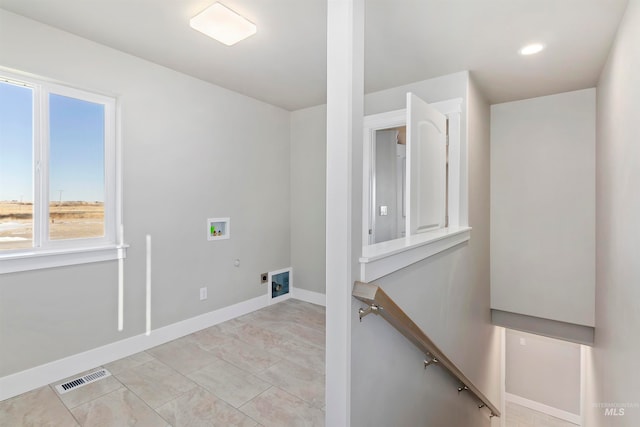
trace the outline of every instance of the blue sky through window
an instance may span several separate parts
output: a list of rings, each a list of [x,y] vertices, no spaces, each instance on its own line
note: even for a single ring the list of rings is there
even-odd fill
[[[49,101],[50,117],[50,201],[58,201],[62,189],[62,201],[85,201],[89,202],[104,201],[104,105],[58,95],[52,94]]]
[[[26,202],[33,200],[32,145],[32,108],[33,97],[31,88],[4,83],[0,83],[0,201],[22,200]]]
[[[49,168],[50,200],[54,202],[59,201],[61,195],[62,201],[104,201],[104,105],[53,94],[49,98],[50,122],[50,159]],[[33,177],[32,142],[33,138],[32,109],[32,92],[30,88],[4,83],[0,83],[0,201],[14,200],[33,201]]]

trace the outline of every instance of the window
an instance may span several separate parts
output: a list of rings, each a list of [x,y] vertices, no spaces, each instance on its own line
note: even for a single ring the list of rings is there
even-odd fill
[[[117,230],[120,223],[120,195],[117,176],[117,149],[115,135],[115,99],[105,96],[42,81],[0,74],[0,272],[8,272],[116,258]],[[78,252],[94,252],[90,256]]]
[[[460,122],[462,107],[462,98],[433,104],[428,104],[408,92],[407,97],[407,109],[388,112],[365,117],[364,121],[363,184],[363,241],[360,280],[367,282],[371,281],[468,240],[471,236],[467,221],[467,192],[466,141],[461,137]],[[388,170],[391,176],[386,185],[389,195],[380,190],[380,150],[392,151],[387,156]],[[406,125],[406,143],[400,140]],[[398,149],[404,143],[406,148]]]

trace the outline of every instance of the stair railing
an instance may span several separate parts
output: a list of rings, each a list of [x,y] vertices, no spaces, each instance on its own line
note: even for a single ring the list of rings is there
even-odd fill
[[[441,366],[457,379],[460,384],[458,392],[469,392],[477,399],[479,408],[488,408],[490,412],[490,417],[500,416],[500,411],[438,347],[411,319],[379,286],[372,284],[356,281],[352,293],[355,298],[367,304],[367,308],[360,308],[359,313],[360,320],[367,315],[373,313],[382,317],[418,348],[425,353],[424,368],[431,366]]]

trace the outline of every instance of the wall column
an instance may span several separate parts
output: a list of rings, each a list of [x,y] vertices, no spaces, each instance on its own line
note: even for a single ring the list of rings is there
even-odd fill
[[[361,213],[356,204],[358,191],[353,191],[353,174],[359,169],[354,167],[353,145],[361,145],[363,106],[364,15],[364,0],[328,0],[327,29],[327,122],[326,251],[326,426],[350,426],[351,338],[351,293],[357,262],[352,242],[359,248],[360,240],[354,239],[354,219]]]

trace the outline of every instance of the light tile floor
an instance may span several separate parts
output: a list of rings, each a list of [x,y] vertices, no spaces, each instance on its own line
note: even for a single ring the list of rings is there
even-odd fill
[[[0,426],[14,427],[97,426],[102,427],[145,426],[194,426],[247,427],[324,426],[324,361],[325,311],[323,307],[291,299],[103,366],[111,372],[112,376],[61,395],[53,387],[69,379],[0,402]]]
[[[506,427],[577,427],[577,425],[569,422],[534,410],[517,404],[512,402],[506,402]]]

